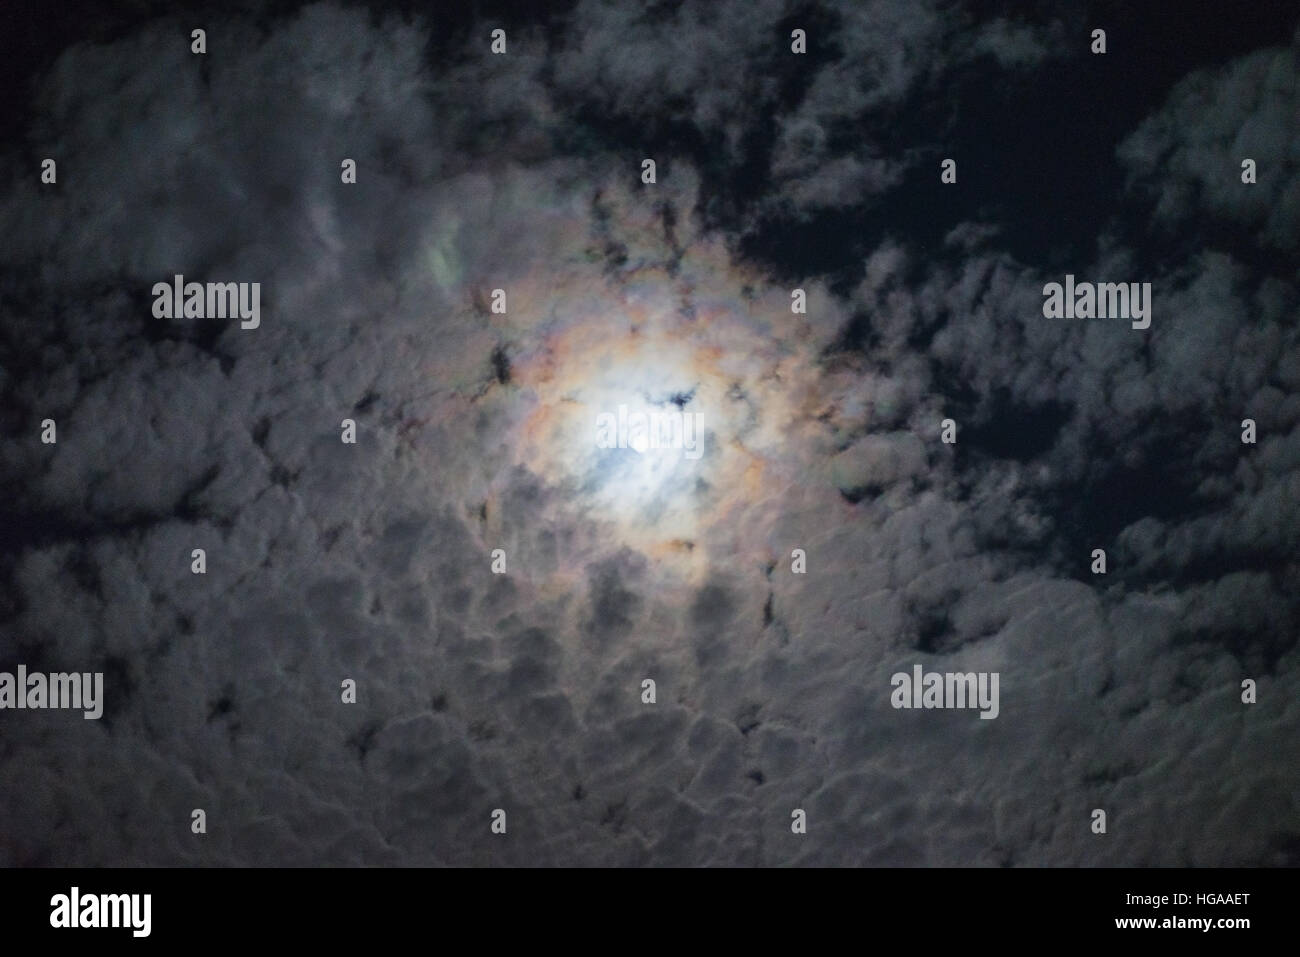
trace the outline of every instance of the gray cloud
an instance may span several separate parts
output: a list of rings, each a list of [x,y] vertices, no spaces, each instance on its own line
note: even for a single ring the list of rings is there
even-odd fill
[[[873,238],[854,283],[807,275],[808,315],[791,315],[789,288],[734,248],[754,212],[714,231],[702,224],[711,174],[689,155],[668,156],[652,200],[638,181],[640,155],[598,140],[602,122],[660,115],[722,145],[725,170],[749,161],[747,133],[772,117],[766,206],[803,219],[895,190],[913,157],[879,154],[871,137],[835,138],[976,58],[1024,70],[1058,55],[1061,27],[945,19],[946,7],[887,3],[839,6],[810,44],[830,43],[790,98],[753,63],[784,49],[786,6],[685,4],[659,22],[612,4],[580,3],[563,33],[513,31],[508,59],[475,50],[440,72],[422,58],[429,28],[322,3],[258,32],[240,22],[214,24],[203,72],[166,21],[113,44],[69,49],[41,87],[37,150],[61,157],[58,191],[16,181],[2,193],[7,427],[0,463],[28,532],[7,550],[11,612],[0,660],[108,672],[106,720],[66,722],[58,712],[6,713],[0,791],[10,822],[0,854],[6,864],[1282,864],[1300,824],[1295,797],[1295,502],[1300,451],[1295,276],[1273,276],[1218,246],[1152,275],[1157,311],[1145,336],[1122,322],[1042,319],[1044,270],[1001,249],[997,222],[958,224],[941,255],[897,238]],[[1232,164],[1221,194],[1204,178],[1203,143],[1279,129],[1278,65],[1294,52],[1264,51],[1187,81],[1120,149],[1139,179],[1176,157],[1160,217],[1203,216],[1244,223],[1284,246],[1288,184],[1260,177],[1261,206],[1236,204]],[[604,458],[582,442],[588,411],[664,393],[705,414],[707,455],[656,474],[625,449]],[[148,286],[173,274],[264,283],[262,328],[151,319]],[[1002,715],[892,710],[889,677],[919,661],[929,669],[1001,672]],[[1186,485],[1184,508],[1132,514],[1101,499],[1140,466]],[[1107,234],[1080,278],[1129,277],[1140,257]],[[1008,450],[1006,434],[1045,409],[1047,438]],[[1223,120],[1227,106],[1189,116],[1190,91],[1254,110]],[[1112,552],[1105,586],[1085,573],[1094,543]],[[58,446],[38,446],[33,427],[47,414],[59,420]],[[1113,811],[1106,839],[1087,832],[1092,807]],[[1238,422],[1258,418],[1260,445],[1243,451]],[[509,811],[508,841],[487,832],[494,807]],[[940,419],[960,419],[957,448],[938,442]],[[1259,680],[1259,705],[1239,704],[1241,677]],[[355,188],[337,182],[341,157],[359,160]],[[191,808],[208,809],[210,834],[189,834]],[[208,549],[208,575],[189,574],[193,547]],[[510,292],[506,316],[485,307],[494,287]],[[342,678],[358,680],[358,704],[338,703]],[[809,811],[809,835],[790,834],[794,807]],[[506,549],[509,575],[490,574],[491,549]],[[357,446],[338,441],[343,417],[358,421]],[[790,574],[794,547],[808,552],[808,574]],[[640,703],[644,677],[657,680],[658,704]]]
[[[1132,186],[1155,198],[1155,218],[1162,224],[1173,228],[1200,214],[1248,227],[1258,235],[1262,245],[1291,249],[1300,233],[1300,136],[1293,121],[1297,111],[1297,49],[1300,39],[1298,32],[1289,46],[1257,51],[1216,70],[1197,71],[1175,86],[1162,110],[1147,120],[1119,146],[1119,157],[1129,167]],[[1255,185],[1242,184],[1242,160],[1255,159],[1259,178]]]

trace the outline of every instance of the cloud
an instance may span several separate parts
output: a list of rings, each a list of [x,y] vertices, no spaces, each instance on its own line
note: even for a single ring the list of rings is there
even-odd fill
[[[1129,170],[1131,187],[1154,200],[1154,219],[1165,228],[1184,227],[1197,216],[1234,224],[1252,231],[1265,247],[1292,249],[1300,232],[1300,136],[1292,121],[1298,105],[1296,82],[1299,32],[1290,45],[1257,51],[1217,69],[1198,70],[1177,84],[1164,106],[1121,143],[1117,154]],[[1242,183],[1242,162],[1253,158],[1259,179],[1253,186]]]
[[[67,723],[59,712],[6,713],[0,796],[11,817],[0,860],[15,864],[1231,864],[1281,861],[1294,834],[1295,629],[1296,362],[1294,277],[1270,276],[1238,248],[1211,247],[1156,273],[1153,325],[1042,319],[1043,267],[1005,252],[994,216],[956,225],[940,252],[864,229],[857,275],[778,277],[739,243],[772,212],[808,223],[898,190],[914,157],[879,149],[869,127],[974,58],[1027,70],[1056,55],[1059,27],[950,19],[934,4],[841,4],[811,23],[807,67],[788,64],[786,6],[685,4],[663,14],[582,2],[562,24],[512,32],[507,58],[476,47],[447,65],[425,60],[429,26],[320,3],[269,25],[214,21],[201,68],[165,20],[109,45],[70,48],[41,86],[37,150],[61,157],[58,189],[15,181],[2,193],[5,423],[7,632],[0,663],[107,672],[105,721]],[[889,708],[890,675],[920,661],[929,669],[1000,672],[1000,718]],[[595,415],[621,403],[702,415],[704,454],[697,460],[596,447]],[[148,288],[172,276],[263,283],[262,326],[152,319]],[[1113,227],[1078,274],[1124,278],[1140,259]],[[752,174],[758,207],[715,217],[716,185]],[[1234,97],[1260,53],[1198,81]],[[1104,585],[1085,571],[1099,540],[1112,552]],[[38,445],[33,424],[49,414],[60,423],[56,447]],[[1236,692],[1243,674],[1259,679],[1260,704],[1243,710]],[[630,150],[625,130],[644,121],[664,138]],[[1096,840],[1087,813],[1110,807],[1115,832]],[[1133,135],[1157,140],[1183,129],[1157,117]],[[653,188],[638,180],[641,155],[664,156]],[[1259,446],[1240,448],[1239,419],[1260,421]],[[508,811],[509,841],[489,834],[492,809]],[[1275,97],[1256,101],[1259,130],[1276,122]],[[189,834],[192,808],[208,810],[210,834]],[[945,416],[959,420],[957,447],[937,440]],[[356,186],[338,182],[342,157],[358,160]],[[809,811],[809,835],[789,831],[794,807]],[[190,574],[191,549],[207,549],[207,575]],[[357,445],[339,442],[342,419],[357,421]],[[339,702],[342,679],[357,680],[357,704]],[[807,314],[790,311],[795,283],[807,293]],[[494,548],[506,550],[507,575],[491,574]],[[641,703],[643,679],[657,681],[657,704]],[[808,574],[791,573],[793,549],[806,551]],[[1134,505],[1118,492],[1154,483]]]

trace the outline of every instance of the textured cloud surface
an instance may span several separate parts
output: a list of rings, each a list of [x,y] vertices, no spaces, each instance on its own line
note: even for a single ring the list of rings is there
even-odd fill
[[[787,52],[801,13],[782,3],[687,3],[665,13],[584,1],[564,18],[523,27],[484,21],[453,61],[426,56],[436,26],[324,3],[269,22],[213,21],[205,58],[189,53],[188,26],[169,19],[67,50],[38,85],[39,118],[11,169],[58,157],[58,186],[12,175],[0,196],[5,597],[0,666],[105,672],[104,720],[54,711],[0,712],[0,862],[11,864],[1014,864],[1295,864],[1300,843],[1300,571],[1300,344],[1297,340],[1295,63],[1300,36],[1189,74],[1115,146],[1125,184],[1100,235],[1069,235],[1067,264],[1013,254],[995,208],[949,225],[941,247],[911,240],[907,220],[871,228],[870,210],[949,154],[938,135],[900,148],[890,125],[952,84],[1082,65],[1060,20],[982,22],[947,4],[843,3],[815,13],[807,62]],[[893,709],[889,676],[920,662],[927,670],[1000,673],[1000,715]],[[1152,282],[1153,324],[1043,318],[1042,287],[1071,271],[1084,280]],[[173,277],[262,283],[261,327],[220,319],[154,319],[150,288]],[[597,448],[596,418],[619,407],[700,415],[702,455]],[[766,254],[810,226],[862,254],[850,270],[806,269]],[[509,54],[491,56],[486,35],[508,27]],[[1240,183],[1243,156],[1259,161],[1258,185]],[[492,809],[508,811],[508,834],[489,833]],[[357,160],[357,184],[340,184],[341,158]],[[1091,809],[1107,809],[1108,834],[1089,831]],[[208,834],[190,833],[191,809],[207,810]],[[641,182],[641,158],[657,158],[658,183]],[[207,550],[207,575],[191,574],[191,549]],[[39,443],[45,417],[58,421],[57,445]],[[807,810],[808,834],[790,832],[793,808]],[[342,679],[357,680],[357,704],[340,703]],[[1105,577],[1088,570],[1097,547],[1109,553]],[[1258,422],[1258,445],[1239,440],[1246,417]],[[357,444],[339,442],[343,418],[357,422]],[[1240,702],[1244,678],[1258,682],[1258,704]],[[957,445],[939,441],[946,417],[958,422]],[[491,574],[492,549],[505,549],[507,574]]]

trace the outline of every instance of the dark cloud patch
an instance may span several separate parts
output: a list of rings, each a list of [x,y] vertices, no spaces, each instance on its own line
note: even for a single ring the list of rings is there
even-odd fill
[[[590,614],[586,624],[587,633],[597,640],[604,641],[624,635],[631,629],[643,604],[642,597],[629,587],[628,572],[634,574],[641,563],[631,556],[625,556],[620,560],[611,560],[588,570],[588,581]]]
[[[974,454],[1027,462],[1047,452],[1055,443],[1057,436],[1070,418],[1071,411],[1065,403],[1050,401],[1037,405],[1020,404],[1013,399],[1009,389],[1001,388],[995,390],[967,428],[963,430],[962,441],[958,446],[959,457],[973,450]]]

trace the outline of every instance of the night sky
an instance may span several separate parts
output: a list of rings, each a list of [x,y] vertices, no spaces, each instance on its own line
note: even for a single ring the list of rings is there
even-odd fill
[[[496,3],[136,3],[94,8],[13,1],[0,19],[0,672],[103,673],[103,716],[68,709],[0,708],[0,865],[788,866],[1300,866],[1300,9],[1293,3],[973,3],[915,0]],[[1150,320],[1045,316],[1045,285],[1071,282],[1150,284]],[[921,671],[999,676],[998,710],[896,707],[892,676]],[[154,285],[184,282],[260,284],[257,328],[228,315],[160,315]],[[700,422],[697,448],[601,448],[596,421],[623,408]]]

